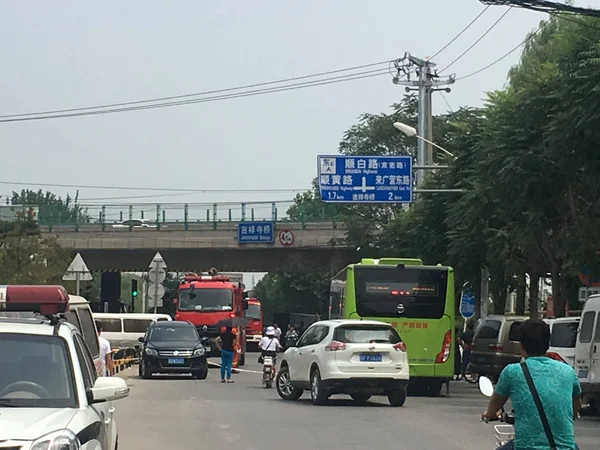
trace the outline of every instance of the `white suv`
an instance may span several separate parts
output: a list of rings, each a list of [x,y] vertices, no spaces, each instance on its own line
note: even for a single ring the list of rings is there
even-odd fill
[[[298,342],[296,347],[289,348],[283,355],[279,372],[276,379],[276,386],[279,396],[286,400],[298,400],[305,390],[310,390],[312,402],[318,405],[325,403],[332,394],[349,394],[356,402],[365,403],[372,395],[386,395],[392,406],[401,406],[405,403],[409,378],[409,368],[406,347],[394,328],[388,323],[364,320],[328,320],[314,323],[307,329]]]
[[[0,310],[38,313],[37,316],[26,318],[0,317],[0,412],[3,426],[0,426],[0,448],[27,450],[92,448],[106,450],[115,450],[119,445],[112,401],[129,396],[129,388],[124,379],[117,377],[97,377],[94,362],[82,335],[76,327],[61,318],[68,310],[69,296],[62,286],[7,286],[5,296],[0,296]]]

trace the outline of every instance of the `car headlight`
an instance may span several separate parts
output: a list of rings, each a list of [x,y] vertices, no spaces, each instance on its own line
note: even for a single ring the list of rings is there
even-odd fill
[[[37,439],[32,445],[31,450],[80,450],[81,446],[77,437],[71,430],[63,429],[48,434]]]
[[[151,348],[146,348],[145,351],[146,354],[152,356],[158,356],[158,352],[155,350]]]
[[[195,350],[194,349],[193,356],[201,356],[205,355],[205,349],[202,347]]]

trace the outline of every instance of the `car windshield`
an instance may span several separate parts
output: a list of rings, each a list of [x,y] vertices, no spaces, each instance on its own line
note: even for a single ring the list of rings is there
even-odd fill
[[[246,318],[253,320],[260,320],[261,318],[261,309],[260,305],[254,304],[249,304],[245,314]]]
[[[231,311],[233,304],[233,293],[231,289],[217,288],[197,288],[192,291],[189,289],[184,289],[179,292],[178,310],[182,311]]]
[[[188,326],[169,327],[167,326],[157,326],[150,329],[148,340],[151,341],[195,341],[199,340],[197,332],[194,327]]]
[[[576,344],[578,325],[580,325],[576,322],[566,322],[564,323],[555,323],[552,325],[550,345],[551,347],[566,348],[575,348]]]
[[[48,336],[30,335],[11,333],[0,333],[0,407],[62,408],[77,407],[73,378],[73,374],[66,343],[63,339],[57,336]]]
[[[343,325],[336,328],[334,334],[334,340],[344,343],[387,343],[396,344],[402,341],[395,329],[384,325],[380,326],[366,325]]]

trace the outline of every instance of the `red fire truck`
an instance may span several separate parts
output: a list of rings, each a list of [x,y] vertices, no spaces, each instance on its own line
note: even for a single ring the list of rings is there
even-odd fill
[[[245,312],[245,318],[250,321],[246,327],[246,335],[247,345],[251,345],[253,349],[258,349],[258,345],[263,335],[263,315],[260,301],[257,298],[251,297],[248,300],[248,308]],[[250,291],[250,295],[252,295],[252,291]]]
[[[218,322],[226,319],[243,316],[248,303],[244,298],[244,284],[240,281],[233,281],[226,275],[207,275],[187,274],[179,284],[177,298],[173,300],[176,306],[175,320],[188,321],[195,325],[201,337],[209,338],[211,345],[211,353],[207,356],[219,356],[220,353],[214,341],[220,331],[217,326]],[[243,326],[236,330],[239,335],[239,343],[241,351],[237,365],[244,365],[246,354],[246,332]]]

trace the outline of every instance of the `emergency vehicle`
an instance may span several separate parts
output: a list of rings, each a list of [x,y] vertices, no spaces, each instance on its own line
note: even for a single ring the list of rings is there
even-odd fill
[[[67,321],[65,317],[69,310],[69,295],[62,286],[6,286],[4,294],[0,300],[0,311],[33,313],[29,317],[4,315],[0,316],[0,401],[1,423],[8,425],[0,428],[0,447],[23,450],[54,449],[115,450],[118,446],[118,433],[114,415],[113,401],[127,397],[130,389],[121,377],[97,377],[94,361],[82,334],[77,327]]]
[[[250,321],[246,327],[246,337],[247,345],[252,345],[257,347],[263,335],[263,315],[260,301],[256,298],[252,297],[247,299],[248,307],[245,313],[245,318]],[[251,290],[249,295],[253,295]]]
[[[218,323],[225,320],[243,316],[249,304],[245,299],[244,286],[241,281],[231,281],[228,276],[216,274],[208,275],[186,274],[178,287],[177,297],[174,301],[176,307],[175,320],[191,322],[197,329],[202,338],[207,338],[211,349],[209,356],[220,356],[215,340],[220,333]],[[234,367],[237,365],[241,366],[245,364],[246,348],[246,335],[245,326],[232,329],[237,335],[237,345],[239,352],[234,352]]]

